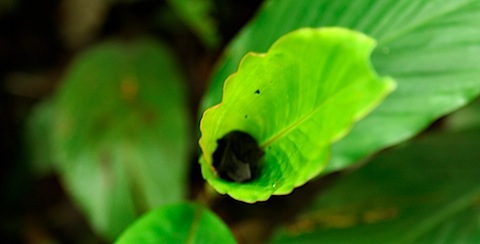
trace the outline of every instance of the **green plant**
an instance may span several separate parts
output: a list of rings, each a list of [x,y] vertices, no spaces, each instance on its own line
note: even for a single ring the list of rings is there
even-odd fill
[[[446,127],[373,158],[375,153],[403,142],[419,133],[436,120],[462,107],[480,94],[480,30],[476,27],[480,20],[480,2],[473,0],[372,1],[324,0],[300,2],[292,0],[266,2],[255,17],[231,43],[212,78],[201,105],[200,140],[200,161],[203,177],[218,192],[248,203],[266,200],[272,196],[290,194],[294,188],[333,172],[346,172],[291,222],[275,231],[272,242],[294,242],[329,241],[387,242],[475,241],[480,234],[478,202],[480,191],[476,184],[478,157],[472,155],[479,128],[462,126],[465,117],[477,122],[479,117],[454,115],[445,118]],[[235,242],[227,228],[203,205],[180,203],[186,201],[188,158],[194,138],[189,128],[183,79],[171,53],[165,45],[149,37],[127,42],[109,41],[78,57],[56,95],[33,115],[31,122],[33,152],[50,151],[49,156],[39,155],[35,159],[55,162],[48,166],[38,162],[43,169],[51,167],[59,174],[66,188],[99,234],[110,240],[118,239],[120,243],[140,241]],[[170,1],[180,13],[189,17],[183,17],[209,47],[217,42],[210,25],[202,27],[193,23],[203,15]],[[237,162],[226,171],[241,170],[242,177],[220,177],[218,164]],[[209,205],[219,196],[207,186],[197,201]],[[233,131],[242,131],[255,139],[229,139],[223,137]],[[368,156],[373,156],[370,163],[357,171],[347,172]],[[216,153],[220,143],[227,143],[225,153]],[[44,138],[51,139],[44,145],[37,142]],[[398,231],[410,233],[398,239]],[[152,211],[135,222],[139,214]],[[472,109],[467,115],[479,113],[477,109]]]
[[[373,45],[373,40],[354,32],[338,28],[315,29],[300,29],[284,36],[274,43],[266,54],[247,54],[242,60],[238,71],[227,79],[224,89],[224,96],[221,103],[205,112],[200,125],[202,136],[199,143],[203,151],[201,159],[203,175],[211,185],[221,193],[227,193],[234,198],[248,202],[254,202],[267,199],[273,194],[288,194],[296,187],[302,185],[320,173],[328,161],[330,144],[342,137],[354,122],[362,117],[378,103],[381,98],[395,87],[392,80],[376,78],[368,59]],[[244,131],[255,137],[265,152],[262,168],[257,179],[244,183],[229,182],[222,179],[212,169],[213,154],[217,146],[217,140],[229,132],[234,130]]]

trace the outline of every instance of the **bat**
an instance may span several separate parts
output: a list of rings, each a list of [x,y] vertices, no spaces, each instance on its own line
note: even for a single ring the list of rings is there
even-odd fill
[[[257,141],[249,134],[241,131],[231,131],[217,141],[217,148],[213,155],[213,165],[220,177],[225,180],[237,182],[246,182],[254,179],[259,174],[260,166],[259,164],[264,152],[258,145]]]

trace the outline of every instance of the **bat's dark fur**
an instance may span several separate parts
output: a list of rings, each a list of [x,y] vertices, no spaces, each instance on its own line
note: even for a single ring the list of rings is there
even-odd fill
[[[213,155],[213,165],[220,177],[226,180],[238,182],[244,182],[252,180],[258,175],[260,160],[264,153],[262,149],[260,149],[255,139],[247,133],[239,131],[231,131],[222,138],[217,140],[218,146]]]

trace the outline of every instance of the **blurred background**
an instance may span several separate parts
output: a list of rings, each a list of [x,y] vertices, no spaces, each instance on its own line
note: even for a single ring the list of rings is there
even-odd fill
[[[358,1],[352,6],[349,1],[311,1],[316,7],[291,1],[276,1],[276,7],[245,30],[246,38],[236,43],[235,58],[225,60],[226,66],[217,66],[230,42],[257,12],[262,0],[46,0],[42,1],[0,0],[0,163],[0,240],[4,243],[109,243],[142,213],[165,204],[188,200],[207,202],[210,208],[225,221],[241,244],[266,239],[276,226],[288,222],[287,238],[318,229],[308,240],[346,238],[375,239],[380,233],[397,242],[399,232],[405,233],[413,227],[427,232],[423,243],[434,243],[444,236],[461,243],[457,237],[478,238],[480,209],[478,193],[478,145],[480,113],[480,100],[474,98],[478,92],[478,16],[479,4],[474,1],[450,1],[461,6],[455,9],[443,1],[419,1],[416,7],[405,1],[395,1],[403,7],[393,8],[388,1]],[[402,37],[376,49],[373,58],[376,69],[403,82],[399,100],[403,105],[389,104],[386,110],[405,112],[412,106],[420,122],[406,112],[406,119],[412,119],[413,123],[399,119],[394,142],[383,145],[387,149],[350,167],[306,184],[287,196],[275,196],[267,202],[248,204],[223,197],[208,202],[206,195],[215,195],[214,191],[205,187],[197,160],[199,153],[197,143],[201,103],[214,69],[226,77],[237,67],[233,61],[253,46],[261,51],[282,33],[306,25],[312,26],[337,25],[349,27],[363,25],[359,30],[378,38],[397,30],[407,30]],[[353,226],[341,226],[345,216],[353,218]],[[303,215],[295,216],[311,202],[315,203]],[[425,29],[410,28],[427,19]],[[216,96],[224,79],[217,79]],[[466,199],[463,206],[455,204],[459,198]],[[474,102],[450,115],[469,101]],[[453,203],[458,212],[446,208]],[[424,130],[412,140],[403,141]],[[453,25],[446,29],[444,22]],[[388,125],[380,124],[388,131]]]
[[[182,97],[187,105],[188,125],[191,135],[187,147],[194,149],[188,151],[187,159],[191,164],[191,181],[202,181],[196,160],[196,128],[199,102],[204,91],[210,74],[225,45],[254,14],[260,3],[256,0],[232,1],[118,0],[49,0],[39,1],[17,0],[1,0],[0,5],[0,103],[1,177],[0,238],[3,243],[40,243],[53,242],[66,243],[105,242],[105,239],[94,233],[83,214],[67,195],[57,174],[33,165],[35,160],[26,148],[32,143],[40,147],[49,144],[48,138],[40,136],[33,142],[26,128],[36,107],[52,97],[69,75],[68,70],[78,55],[106,40],[112,41],[132,40],[138,37],[148,36],[153,42],[158,41],[167,49],[181,76],[187,95]],[[48,149],[37,149],[46,154]],[[33,123],[33,127],[40,125]]]

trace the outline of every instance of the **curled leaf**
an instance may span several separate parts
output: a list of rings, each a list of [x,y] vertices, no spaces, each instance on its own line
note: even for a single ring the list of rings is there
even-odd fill
[[[375,45],[375,41],[361,33],[341,28],[303,28],[285,35],[272,45],[266,54],[249,53],[243,59],[237,73],[229,77],[225,83],[222,102],[206,111],[203,116],[200,127],[202,136],[199,142],[203,153],[200,159],[203,177],[219,192],[246,202],[252,202],[266,200],[272,195],[288,194],[296,187],[302,185],[320,173],[327,163],[331,144],[346,134],[353,124],[377,106],[386,95],[394,89],[395,83],[389,78],[379,78],[373,70],[369,60],[370,54]],[[213,156],[218,146],[217,141],[232,131],[241,131],[249,134],[257,141],[264,154],[258,176],[247,182],[240,183],[222,179],[213,165]]]

